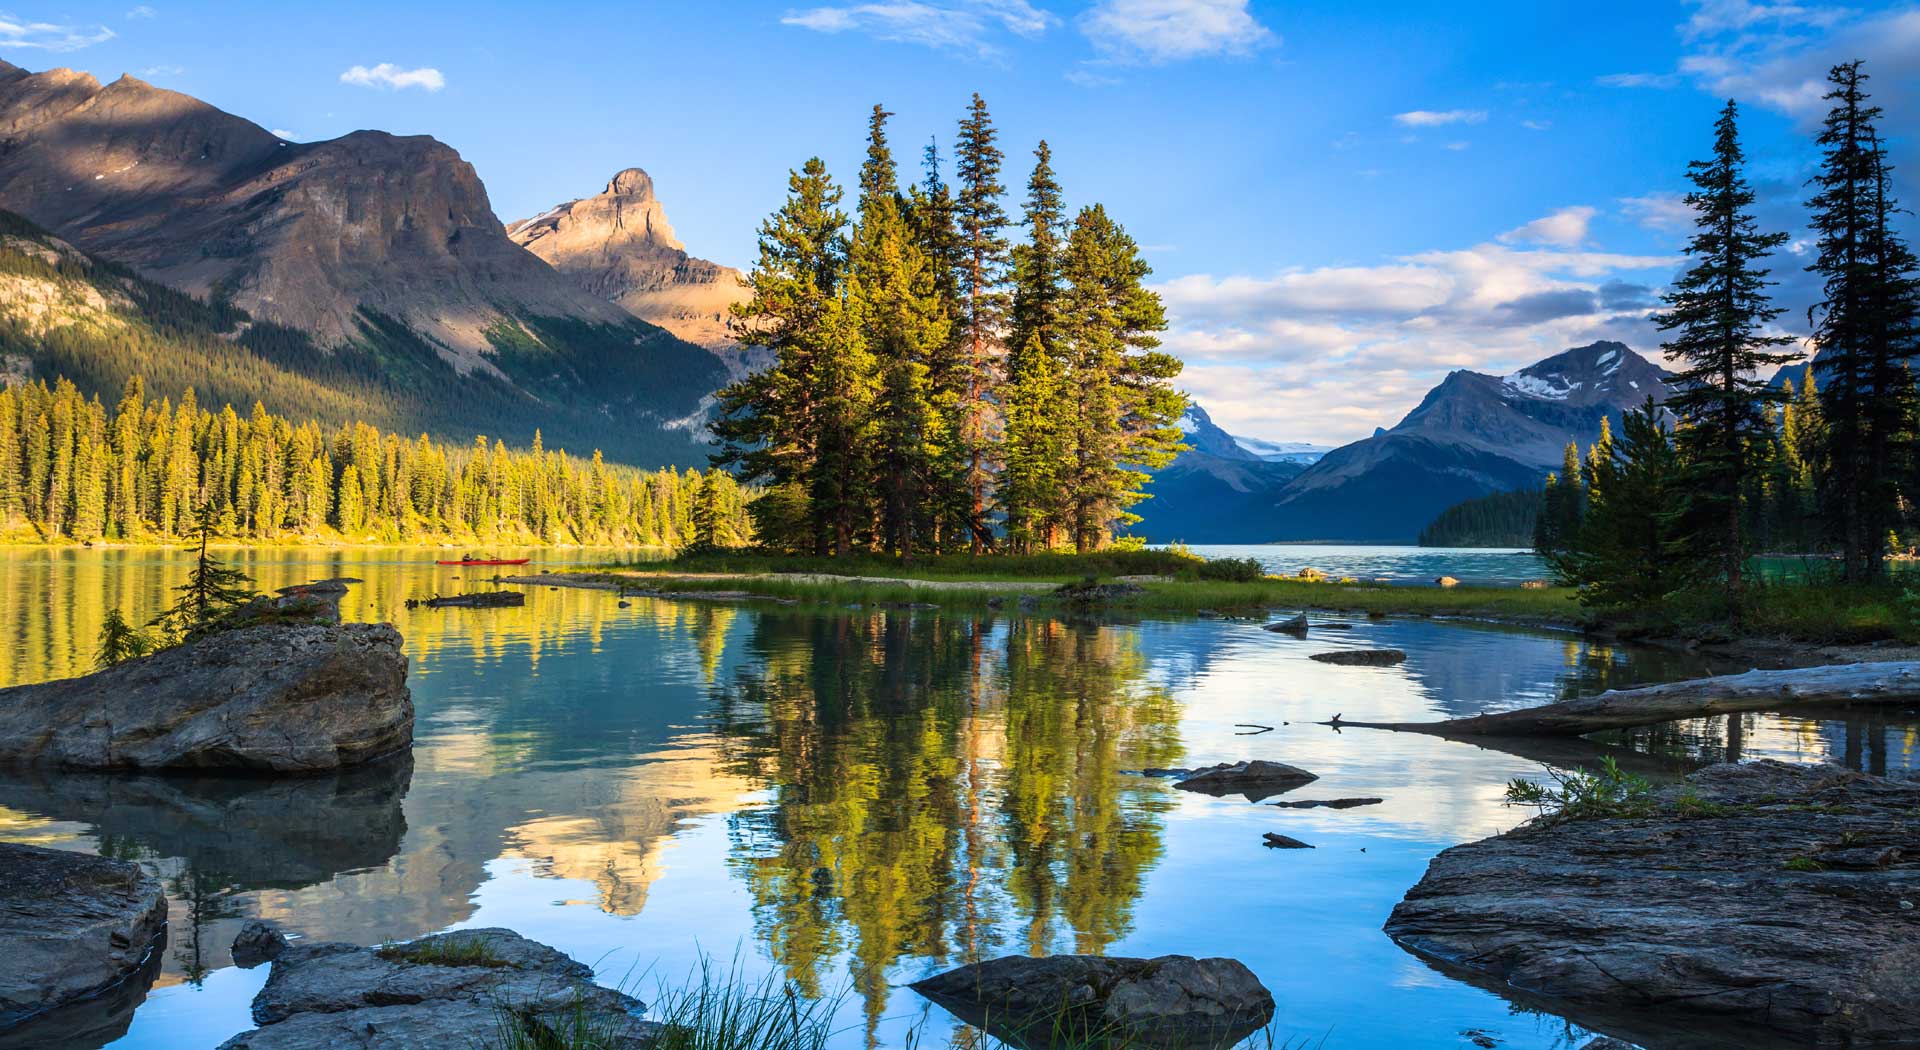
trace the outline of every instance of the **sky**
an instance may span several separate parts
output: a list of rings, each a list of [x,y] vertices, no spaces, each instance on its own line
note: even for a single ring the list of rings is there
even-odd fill
[[[972,92],[986,99],[1001,135],[1014,213],[1037,140],[1046,139],[1071,204],[1103,203],[1140,243],[1172,320],[1165,344],[1187,362],[1180,384],[1229,432],[1274,440],[1344,443],[1394,423],[1452,369],[1507,373],[1570,346],[1613,337],[1657,359],[1660,335],[1647,318],[1680,264],[1687,228],[1685,165],[1706,155],[1719,107],[1736,100],[1763,226],[1793,238],[1774,263],[1783,332],[1802,334],[1811,300],[1804,208],[1825,70],[1837,60],[1864,59],[1892,143],[1902,198],[1920,201],[1920,6],[1692,0],[1663,3],[1273,3],[1244,0],[913,0],[693,3],[100,3],[0,0],[0,57],[32,70],[68,65],[108,80],[124,73],[196,96],[300,142],[371,128],[441,138],[474,164],[505,222],[599,190],[623,166],[648,169],[678,234],[694,255],[750,268],[758,225],[784,196],[787,172],[817,154],[844,181],[857,173],[870,106],[884,103],[903,163],[932,140],[946,153]]]

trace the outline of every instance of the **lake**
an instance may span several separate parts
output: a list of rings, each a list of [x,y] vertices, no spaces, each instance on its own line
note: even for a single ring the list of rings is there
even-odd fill
[[[1386,939],[1380,924],[1438,850],[1507,829],[1528,815],[1501,804],[1505,781],[1541,771],[1532,758],[1419,736],[1309,725],[1319,719],[1416,720],[1530,705],[1619,685],[1731,670],[1690,654],[1605,645],[1570,634],[1412,620],[1356,621],[1352,630],[1289,638],[1244,620],[1124,619],[1107,622],[927,610],[819,608],[637,600],[622,610],[610,592],[532,587],[524,609],[406,609],[405,599],[481,585],[419,550],[235,551],[264,588],[341,574],[363,578],[343,603],[349,617],[392,620],[404,632],[418,721],[412,756],[337,777],[281,782],[0,773],[0,838],[137,859],[169,887],[172,923],[159,979],[130,1016],[97,1006],[93,1034],[36,1046],[202,1049],[250,1026],[247,1007],[268,973],[231,966],[229,944],[245,918],[265,917],[306,938],[372,943],[460,927],[505,926],[559,947],[650,1001],[659,982],[679,983],[704,956],[841,1000],[840,1047],[968,1045],[969,1031],[901,985],[963,963],[1010,953],[1194,954],[1242,959],[1276,995],[1276,1037],[1337,1050],[1471,1046],[1467,1032],[1486,1032],[1510,1050],[1580,1047],[1585,1034],[1565,1021],[1443,976]],[[145,620],[186,572],[174,551],[0,551],[0,685],[84,671],[107,608]],[[1660,727],[1622,739],[1656,773],[1731,754],[1905,769],[1920,762],[1920,725],[1747,716]],[[1134,770],[1248,758],[1282,759],[1320,775],[1289,798],[1382,797],[1365,809],[1296,811],[1184,792]],[[1310,652],[1377,645],[1405,649],[1408,661],[1393,668],[1335,667],[1307,660]],[[604,552],[547,552],[531,568],[597,561]],[[1307,840],[1315,850],[1265,850],[1268,830]],[[1336,548],[1302,561],[1334,573]]]
[[[1400,584],[1432,584],[1441,576],[1452,576],[1465,585],[1494,586],[1516,586],[1526,580],[1546,579],[1550,575],[1542,559],[1530,550],[1513,549],[1313,544],[1304,543],[1245,545],[1207,544],[1190,546],[1193,553],[1208,558],[1255,558],[1269,574],[1296,575],[1304,568],[1315,568],[1333,578],[1352,577],[1362,580],[1382,580]]]

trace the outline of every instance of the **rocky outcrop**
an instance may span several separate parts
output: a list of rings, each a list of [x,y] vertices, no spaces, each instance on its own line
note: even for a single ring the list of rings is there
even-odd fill
[[[256,919],[248,919],[242,926],[231,945],[231,954],[235,964],[243,968],[249,968],[274,960],[288,948],[288,941],[276,926],[271,923]]]
[[[961,1018],[1013,1046],[1035,1050],[1061,1044],[1108,1043],[1149,1050],[1164,1048],[1187,1050],[1232,1046],[1272,1020],[1274,999],[1249,969],[1236,960],[1172,955],[1150,959],[1069,955],[1036,958],[1008,956],[956,969],[912,984],[913,989]]]
[[[565,202],[537,216],[507,226],[508,236],[592,295],[610,301],[692,343],[720,352],[722,359],[737,365],[742,361],[730,323],[731,307],[749,296],[740,271],[689,255],[669,224],[650,175],[638,167],[618,171],[599,195]]]
[[[0,1031],[65,1004],[94,997],[118,987],[142,972],[164,943],[167,915],[166,900],[159,882],[133,864],[90,855],[0,842],[0,966]]]
[[[352,766],[399,751],[411,745],[414,717],[399,632],[385,624],[263,624],[219,633],[81,677],[0,690],[0,763],[100,770],[238,771],[285,774],[313,774]]]
[[[1725,1045],[1846,1047],[1912,1040],[1920,1025],[1920,823],[1920,780],[1878,778],[1833,767],[1764,762],[1709,767],[1661,794],[1647,815],[1629,818],[1530,822],[1511,833],[1444,851],[1392,913],[1385,931],[1402,946],[1446,971],[1492,988],[1530,1008],[1545,1007],[1592,1028],[1648,1045],[1692,1046],[1687,1035],[1712,1032]]]
[[[282,949],[251,1009],[257,1029],[229,1038],[219,1050],[336,1050],[342,1048],[457,1047],[516,1028],[532,1046],[561,1045],[557,1034],[574,1028],[594,1032],[604,1050],[640,1050],[651,1045],[657,1027],[638,1019],[644,1003],[594,983],[592,969],[556,950],[505,929],[491,928],[440,934],[375,949],[339,943],[295,944]]]
[[[1286,763],[1263,760],[1252,760],[1229,764],[1224,763],[1191,771],[1183,776],[1175,785],[1181,789],[1219,796],[1242,793],[1249,801],[1259,801],[1318,779],[1317,775]]]

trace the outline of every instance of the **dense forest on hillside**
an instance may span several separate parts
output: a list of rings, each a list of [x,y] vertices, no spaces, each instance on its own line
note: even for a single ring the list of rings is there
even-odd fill
[[[201,408],[191,387],[179,401],[147,399],[142,381],[133,377],[111,410],[70,382],[13,384],[0,389],[0,538],[51,541],[162,541],[191,534],[202,511],[214,518],[218,536],[267,540],[405,542],[430,540],[680,546],[733,546],[750,540],[746,493],[723,471],[639,470],[544,449],[539,431],[524,452],[481,437],[456,447],[395,434],[362,422],[331,427],[268,413],[258,402],[243,416],[230,403],[215,411]]]
[[[207,302],[146,280],[124,267],[86,256],[12,213],[0,212],[0,374],[71,380],[86,394],[112,398],[137,374],[153,392],[177,395],[191,386],[207,403],[263,404],[271,411],[335,426],[360,420],[388,430],[464,443],[483,428],[524,443],[539,428],[551,442],[579,448],[598,448],[615,461],[636,465],[704,465],[706,449],[686,427],[698,425],[701,400],[724,381],[724,369],[715,357],[637,319],[621,327],[563,318],[533,318],[488,332],[496,375],[479,370],[460,376],[423,337],[395,319],[363,308],[358,340],[325,349],[300,330],[260,321],[221,301]],[[664,430],[663,406],[689,418],[685,426]]]
[[[1466,500],[1446,509],[1422,530],[1417,543],[1424,547],[1461,547],[1526,548],[1533,544],[1542,497],[1538,489],[1494,493]]]

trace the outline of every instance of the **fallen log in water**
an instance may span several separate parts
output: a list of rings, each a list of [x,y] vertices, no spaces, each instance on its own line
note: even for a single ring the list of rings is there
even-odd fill
[[[1780,670],[1762,670],[1627,689],[1520,710],[1433,722],[1377,723],[1346,721],[1337,716],[1326,725],[1414,732],[1452,738],[1484,736],[1568,736],[1746,711],[1784,711],[1819,705],[1843,704],[1920,703],[1920,661],[1890,661]]]

